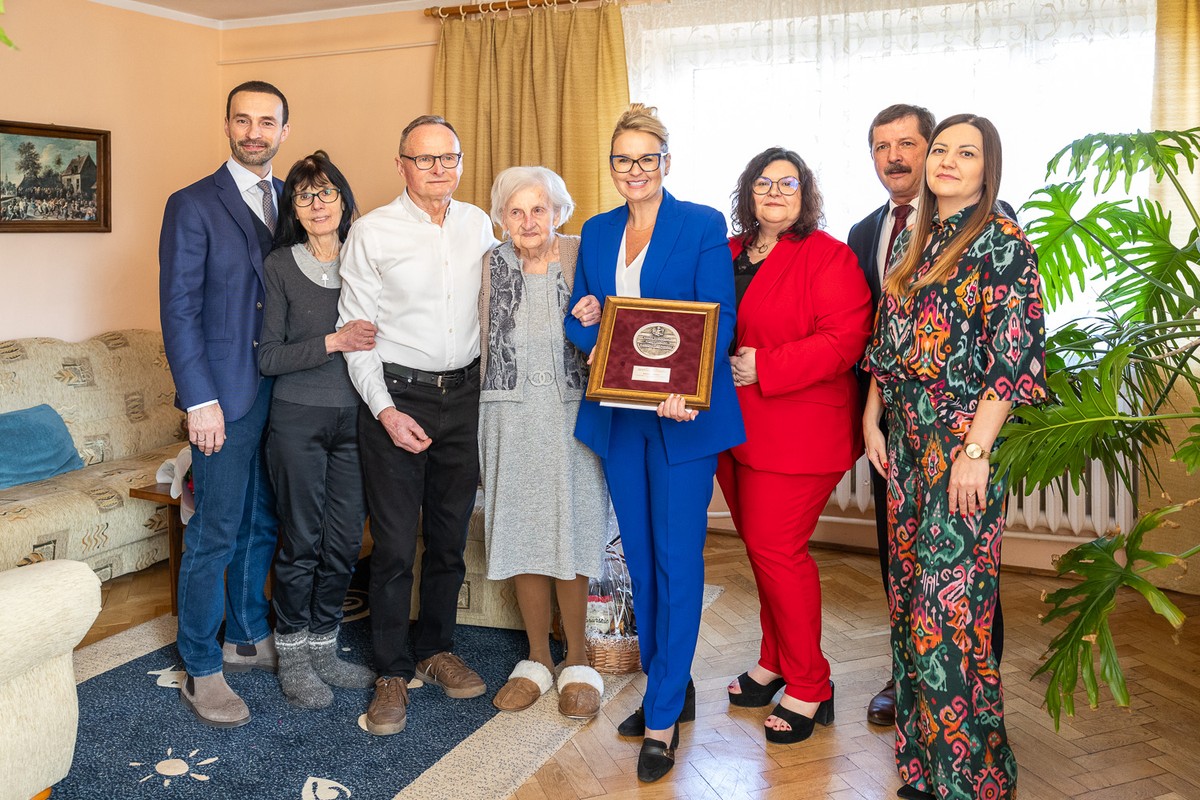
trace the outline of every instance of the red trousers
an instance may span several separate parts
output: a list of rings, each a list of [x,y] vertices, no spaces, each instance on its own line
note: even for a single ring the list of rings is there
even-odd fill
[[[719,457],[717,476],[738,533],[744,541],[759,593],[762,637],[759,665],[769,671],[784,676],[787,695],[804,702],[817,702],[831,698],[829,663],[821,651],[821,592],[817,565],[808,552],[808,544],[823,509],[844,472],[796,475],[759,471],[736,461],[727,451]]]

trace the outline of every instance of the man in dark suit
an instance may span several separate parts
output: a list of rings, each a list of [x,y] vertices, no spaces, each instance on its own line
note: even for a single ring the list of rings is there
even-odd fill
[[[878,309],[884,272],[891,259],[894,242],[917,206],[923,184],[925,160],[935,123],[933,115],[923,107],[897,103],[882,110],[873,119],[869,129],[869,142],[878,178],[889,194],[889,200],[851,228],[847,242],[857,257],[871,290],[873,305]],[[886,504],[886,481],[872,467],[870,471],[875,511],[878,548],[883,583],[886,592],[888,585],[888,534]],[[894,681],[889,679],[882,690],[870,700],[867,717],[870,723],[890,726],[895,724],[895,696]],[[1003,652],[1003,616],[998,598],[993,623],[993,648],[999,663]],[[858,373],[861,400],[865,403],[870,376],[860,369]],[[1000,208],[1012,219],[1016,219],[1015,211],[1007,202],[999,201]],[[886,420],[881,420],[882,431],[887,435]]]
[[[851,228],[847,242],[857,257],[871,291],[873,305],[877,310],[882,293],[882,280],[895,240],[917,203],[923,183],[925,160],[936,119],[928,110],[918,106],[897,103],[878,113],[872,121],[869,130],[869,142],[877,175],[889,195],[889,200]],[[870,472],[874,499],[879,557],[884,588],[888,588],[888,538],[886,504],[886,481],[872,468]],[[889,679],[883,689],[870,701],[867,720],[878,725],[895,725],[895,696],[894,681]],[[859,369],[860,397],[865,401],[870,376]]]
[[[186,529],[178,590],[178,647],[187,672],[180,698],[201,722],[216,727],[237,727],[250,720],[249,708],[225,681],[224,671],[275,670],[276,656],[267,621],[264,588],[276,542],[274,499],[263,468],[262,447],[272,383],[260,375],[257,348],[263,320],[263,258],[270,251],[282,182],[272,176],[271,161],[289,132],[287,101],[279,90],[266,82],[252,81],[236,86],[228,95],[224,130],[230,141],[231,157],[213,174],[173,194],[166,204],[160,241],[160,314],[166,352],[176,386],[176,404],[186,412],[193,459],[195,513]],[[226,626],[223,646],[216,641],[223,618]]]

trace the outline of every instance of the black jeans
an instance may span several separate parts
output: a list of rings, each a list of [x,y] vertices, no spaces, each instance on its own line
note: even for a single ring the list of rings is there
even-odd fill
[[[274,565],[275,581],[272,600],[276,615],[276,632],[290,635],[306,629],[318,635],[333,631],[341,621],[343,603],[361,548],[365,518],[365,501],[357,438],[357,407],[326,407],[306,405],[276,399],[272,401],[267,440],[267,461],[277,500],[277,509],[281,524],[280,545]]]
[[[889,552],[887,508],[887,482],[872,465],[870,471],[875,511],[878,549],[883,585],[886,593],[889,588]],[[992,631],[992,643],[997,662],[1001,662],[1004,645],[1004,623],[1000,595],[997,591],[995,612]],[[889,435],[885,420],[880,419],[880,426],[885,438]]]
[[[459,594],[465,574],[464,548],[479,480],[478,444],[479,374],[475,365],[462,384],[448,389],[384,377],[396,408],[414,419],[432,441],[424,452],[415,455],[398,447],[364,404],[359,408],[359,439],[374,546],[371,558],[370,601],[375,667],[382,676],[413,678],[417,662],[452,648]],[[415,662],[408,648],[409,622],[418,521],[425,549],[422,560],[419,618],[413,631]]]

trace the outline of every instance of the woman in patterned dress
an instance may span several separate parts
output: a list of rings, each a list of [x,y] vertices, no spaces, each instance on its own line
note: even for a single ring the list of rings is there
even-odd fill
[[[591,718],[599,711],[604,682],[587,661],[585,630],[589,577],[598,577],[608,532],[609,502],[599,459],[573,436],[577,410],[587,382],[586,356],[565,338],[563,324],[573,286],[579,237],[558,234],[556,228],[566,222],[575,206],[562,179],[546,167],[507,168],[497,176],[492,189],[492,219],[503,229],[504,241],[485,258],[480,300],[481,380],[479,447],[484,493],[485,538],[489,580],[514,579],[517,601],[529,642],[529,657],[519,662],[492,702],[504,712],[527,709],[555,683],[549,643],[552,583],[557,595],[567,647],[557,680],[560,713],[573,718]],[[599,310],[582,313],[584,325],[598,324]]]
[[[948,117],[935,129],[926,162],[926,182],[914,227],[901,234],[884,286],[885,294],[865,361],[873,379],[864,417],[866,451],[875,468],[887,477],[893,664],[897,690],[896,755],[903,798],[1011,798],[1016,787],[1016,762],[1004,728],[1001,681],[991,639],[1008,482],[988,461],[1012,405],[1044,401],[1044,320],[1035,252],[1017,224],[997,207],[1002,148],[995,127],[985,118],[965,114]],[[890,433],[886,443],[877,423],[886,411]]]

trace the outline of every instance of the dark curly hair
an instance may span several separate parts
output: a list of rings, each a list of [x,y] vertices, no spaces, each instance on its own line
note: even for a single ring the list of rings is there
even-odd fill
[[[772,147],[753,157],[740,176],[736,188],[732,194],[732,216],[734,233],[739,236],[746,245],[752,244],[758,235],[759,225],[756,215],[752,184],[769,164],[776,161],[787,161],[796,168],[800,182],[801,207],[799,219],[779,236],[801,239],[813,232],[824,224],[821,194],[817,188],[814,174],[801,157],[793,151],[780,147]]]
[[[352,220],[357,216],[357,206],[348,181],[323,150],[318,150],[294,163],[286,177],[279,204],[279,215],[273,247],[287,247],[308,241],[308,234],[299,221],[292,200],[298,190],[331,186],[338,190],[343,213],[338,230],[339,240],[345,242]]]

